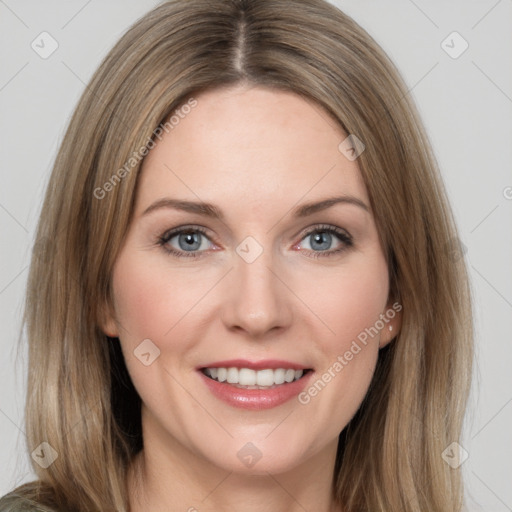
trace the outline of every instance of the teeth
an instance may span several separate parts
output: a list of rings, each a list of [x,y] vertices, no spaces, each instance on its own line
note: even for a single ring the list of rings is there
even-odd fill
[[[236,368],[232,368],[238,373],[238,378],[236,383],[249,386],[256,385],[258,382],[258,385],[264,385],[260,383],[256,373],[254,370],[246,368],[242,368],[238,370]]]
[[[288,369],[285,373],[285,381],[288,382],[288,383],[293,381],[295,377],[295,371],[292,369]]]
[[[212,368],[214,369],[209,369],[210,371],[210,376],[213,378],[215,378],[212,372],[216,370],[217,372],[217,377],[216,377],[219,382],[223,382],[226,381],[227,375],[227,369],[225,368],[217,368],[219,369]]]
[[[286,370],[282,369],[278,369],[274,371],[274,381],[276,385],[279,385],[284,383],[285,382],[285,378]]]
[[[238,373],[239,373],[237,368],[228,368],[227,371],[227,377],[226,381],[231,384],[235,384],[239,383],[238,380]]]
[[[215,380],[241,386],[247,386],[254,389],[270,387],[286,383],[290,383],[301,378],[304,372],[303,370],[285,369],[266,369],[257,371],[247,368],[238,368],[234,367],[226,368],[204,368],[203,373]]]

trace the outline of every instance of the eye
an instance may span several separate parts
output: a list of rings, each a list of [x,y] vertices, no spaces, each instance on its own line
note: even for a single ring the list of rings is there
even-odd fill
[[[207,250],[213,245],[203,228],[196,226],[189,226],[174,229],[165,233],[160,237],[158,242],[167,253],[180,257],[196,257]]]
[[[325,256],[330,256],[341,252],[353,246],[353,241],[351,236],[346,231],[334,226],[316,226],[307,232],[303,237],[300,243],[295,246],[295,248],[304,250],[314,257]]]
[[[299,249],[304,251],[312,257],[321,257],[332,256],[341,252],[353,246],[353,241],[351,235],[343,229],[334,226],[324,225],[320,225],[312,228],[304,234],[300,242],[294,246],[294,249]],[[208,250],[216,247],[207,235],[205,229],[199,226],[184,226],[165,232],[158,240],[158,244],[169,254],[179,257],[199,257]]]

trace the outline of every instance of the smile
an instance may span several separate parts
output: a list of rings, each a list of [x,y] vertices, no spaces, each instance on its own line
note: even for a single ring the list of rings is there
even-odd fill
[[[218,368],[205,368],[202,370],[205,375],[221,383],[224,382],[240,388],[251,389],[268,389],[286,383],[290,383],[300,379],[304,375],[304,370],[284,369],[285,368],[254,370],[249,368],[223,367]]]
[[[199,373],[207,387],[214,396],[233,407],[254,410],[268,409],[283,404],[299,394],[304,388],[314,370],[282,361],[252,363],[241,362],[235,365],[235,361],[230,361],[231,364],[217,364],[199,368]]]

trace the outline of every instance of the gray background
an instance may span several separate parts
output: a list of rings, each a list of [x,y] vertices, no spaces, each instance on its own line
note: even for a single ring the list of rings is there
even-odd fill
[[[436,153],[458,223],[474,290],[477,339],[477,365],[463,444],[469,455],[463,466],[471,511],[512,512],[512,380],[510,367],[512,360],[512,176],[511,170],[512,152],[512,0],[385,0],[342,0],[334,2],[363,26],[377,40],[399,67],[418,105]],[[55,155],[72,111],[87,81],[107,51],[131,23],[159,2],[155,0],[0,0],[0,141],[2,145],[0,172],[0,222],[1,252],[0,275],[1,374],[0,405],[0,494],[31,478],[24,441],[23,409],[26,367],[25,350],[17,350],[22,302],[32,241],[43,194]],[[46,59],[41,58],[30,45],[45,30],[58,42],[58,49]],[[470,44],[467,50],[455,59],[449,56],[441,43],[455,30]],[[452,53],[461,51],[463,42],[452,36],[443,46]]]

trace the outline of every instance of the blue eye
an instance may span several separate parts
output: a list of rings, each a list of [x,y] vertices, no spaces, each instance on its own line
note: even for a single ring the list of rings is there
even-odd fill
[[[333,242],[333,236],[328,232],[324,231],[322,232],[317,232],[313,234],[307,235],[310,241],[310,245],[311,249],[316,250],[324,251],[330,249]]]
[[[159,243],[167,252],[176,256],[192,257],[196,257],[209,248],[210,242],[204,230],[198,227],[187,227],[185,228],[178,228],[166,233],[159,238]]]
[[[202,234],[194,233],[181,233],[172,238],[177,238],[180,249],[187,251],[192,251],[200,249],[201,244],[203,236]]]
[[[320,225],[312,228],[303,236],[299,244],[294,247],[302,250],[310,256],[315,258],[333,256],[353,246],[353,241],[351,236],[344,230],[334,226],[324,225]],[[176,228],[165,233],[158,239],[158,243],[167,253],[177,257],[199,257],[214,245],[207,235],[205,230],[198,226],[188,226],[184,227]]]
[[[351,236],[345,231],[333,226],[317,226],[305,234],[302,240],[306,241],[306,243],[302,242],[299,245],[301,249],[305,249],[312,257],[329,256],[336,254],[353,246],[353,241]],[[333,244],[337,246],[333,248]]]

